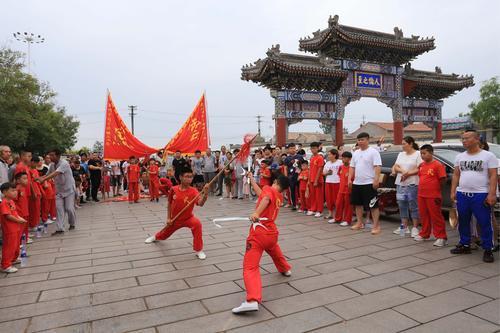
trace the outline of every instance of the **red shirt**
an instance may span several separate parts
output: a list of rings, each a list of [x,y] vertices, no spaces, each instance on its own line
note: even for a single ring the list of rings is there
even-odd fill
[[[140,174],[140,169],[139,165],[135,164],[130,164],[127,168],[128,182],[139,182]]]
[[[348,166],[342,165],[339,169],[338,174],[340,178],[339,193],[344,193],[342,194],[349,193],[350,193],[349,186],[348,188],[349,170],[350,168],[348,164]]]
[[[269,204],[261,214],[260,217],[269,219],[266,221],[261,221],[262,224],[271,231],[278,231],[275,222],[279,212],[279,210],[283,202],[283,198],[282,194],[277,191],[276,189],[270,186],[264,186],[260,195],[257,202],[256,206],[257,208],[264,197],[268,197],[270,200]]]
[[[42,194],[41,184],[38,183],[33,180],[40,177],[38,170],[34,169],[30,169],[29,172],[30,172],[31,184],[31,189],[33,190],[34,194],[37,198],[40,198]]]
[[[198,195],[198,191],[194,187],[190,187],[184,190],[178,185],[173,187],[170,191],[168,199],[171,217],[169,218],[174,218],[186,205]],[[194,205],[192,204],[178,217],[177,217],[176,221],[183,221],[187,220],[193,216]]]
[[[435,160],[429,163],[423,161],[419,167],[418,177],[419,176],[418,196],[422,197],[431,198],[441,198],[441,186],[440,181],[442,178],[446,178],[446,174],[444,166],[439,162]]]
[[[271,173],[270,169],[266,167],[267,168],[262,168],[260,171],[260,179],[259,184],[261,187],[266,186],[270,186],[271,184]],[[264,175],[270,178],[267,178],[263,177]]]
[[[317,174],[320,173],[320,175],[318,178],[318,183],[323,183],[324,181],[322,173],[324,164],[325,164],[324,158],[319,154],[318,155],[312,156],[310,160],[310,175],[309,182],[314,184]]]
[[[16,164],[16,166],[14,176],[22,172],[25,172],[27,175],[28,179],[27,194],[29,198],[31,195],[31,187],[32,179],[30,169],[21,161]]]
[[[300,191],[304,191],[307,189],[307,185],[309,176],[309,169],[305,169],[307,170],[302,170],[299,174],[299,189]]]
[[[44,198],[47,199],[55,199],[55,187],[54,183],[52,179],[46,181],[42,184],[42,188],[44,192]]]
[[[2,226],[2,232],[7,233],[18,232],[20,227],[18,223],[11,221],[7,219],[7,215],[12,215],[16,217],[19,217],[15,202],[12,200],[4,198],[0,204],[0,222]]]
[[[29,215],[29,199],[27,193],[27,186],[25,186],[18,184],[16,187],[18,192],[18,196],[14,201],[16,205],[18,214],[24,218],[27,218]]]
[[[158,180],[159,178],[159,173],[158,175],[159,169],[157,165],[150,165],[148,168],[148,169],[150,180]]]

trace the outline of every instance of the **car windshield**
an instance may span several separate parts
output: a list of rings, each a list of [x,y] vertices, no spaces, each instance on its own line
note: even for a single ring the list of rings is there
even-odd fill
[[[451,165],[453,165],[456,157],[460,152],[459,151],[444,149],[436,149],[434,152],[438,157],[449,162],[450,162]]]

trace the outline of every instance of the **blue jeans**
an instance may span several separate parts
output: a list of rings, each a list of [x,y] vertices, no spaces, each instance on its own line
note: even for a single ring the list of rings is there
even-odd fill
[[[397,185],[397,189],[396,198],[398,203],[400,214],[401,219],[409,219],[411,215],[411,219],[418,219],[419,217],[417,199],[418,189],[417,185],[410,184],[405,186]]]
[[[459,243],[463,245],[470,245],[471,239],[471,219],[473,214],[477,221],[477,222],[480,227],[481,235],[480,234],[481,242],[481,246],[486,250],[491,250],[493,247],[493,229],[491,221],[491,217],[492,211],[491,207],[485,204],[485,201],[487,197],[487,193],[466,193],[457,191],[457,207],[459,222],[458,228],[460,237]]]

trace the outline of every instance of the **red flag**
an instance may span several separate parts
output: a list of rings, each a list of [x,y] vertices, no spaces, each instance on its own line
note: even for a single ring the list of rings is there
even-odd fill
[[[111,95],[108,91],[106,110],[106,114],[104,140],[104,159],[120,160],[127,159],[131,156],[141,157],[149,155],[158,151],[159,150],[148,146],[140,141],[130,132],[120,116],[111,98]]]
[[[246,134],[244,137],[243,142],[244,142],[242,146],[238,155],[237,159],[242,162],[245,162],[249,155],[250,155],[251,149],[251,144],[256,137],[256,135],[252,134]]]
[[[209,142],[209,136],[208,132],[206,108],[205,94],[203,94],[196,106],[182,127],[170,141],[165,148],[165,156],[169,153],[175,153],[176,151],[180,151],[184,154],[192,154],[197,150],[204,152],[208,148]]]

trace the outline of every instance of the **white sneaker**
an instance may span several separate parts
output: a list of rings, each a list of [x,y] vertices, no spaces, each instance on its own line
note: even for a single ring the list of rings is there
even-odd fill
[[[433,244],[433,246],[439,247],[443,247],[447,245],[447,240],[445,239],[437,239]]]
[[[318,218],[322,216],[323,215],[319,212],[318,212],[313,216],[316,218]]]
[[[155,235],[148,237],[144,242],[147,244],[149,244],[157,241],[155,237]]]
[[[304,211],[300,209],[298,209],[297,212],[299,213],[303,213]]]
[[[8,268],[1,270],[5,273],[14,273],[18,271],[18,269],[12,266],[8,267]]]
[[[331,219],[327,221],[329,224],[333,224],[336,223],[335,219]]]
[[[206,258],[207,256],[206,255],[203,251],[200,251],[196,253],[196,256],[201,260],[207,259]]]
[[[308,211],[306,215],[309,216],[315,215],[314,214],[314,212],[310,211]]]
[[[21,258],[19,257],[12,263],[15,264],[20,264],[21,262]]]
[[[344,226],[343,227],[351,225],[346,221],[344,221],[340,223],[340,226]]]
[[[419,235],[419,229],[415,227],[412,227],[411,232],[411,237],[417,237],[415,236]]]
[[[398,228],[394,230],[393,233],[394,234],[399,235],[400,233],[400,228]],[[405,233],[406,234],[410,233],[410,230],[407,228],[404,229]]]
[[[258,302],[252,301],[254,302],[249,302],[245,301],[238,307],[232,309],[232,313],[238,314],[239,313],[249,312],[254,311],[258,311]]]
[[[284,276],[289,277],[292,275],[292,274],[290,270],[289,270],[285,272],[280,273]]]
[[[419,235],[418,235],[414,237],[414,240],[418,242],[422,242],[429,239],[424,238]]]
[[[28,238],[26,243],[29,244],[33,243],[33,242],[32,238]]]

